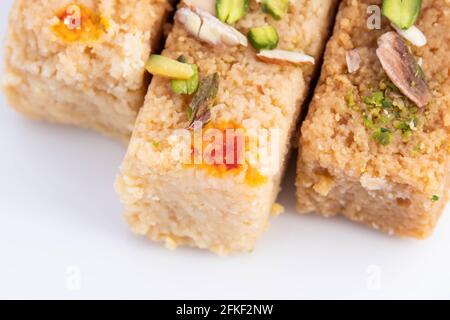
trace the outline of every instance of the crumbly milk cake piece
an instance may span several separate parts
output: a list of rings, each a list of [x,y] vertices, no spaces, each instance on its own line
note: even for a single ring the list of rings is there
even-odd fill
[[[185,245],[208,249],[218,254],[227,254],[231,252],[247,252],[252,250],[258,237],[266,230],[271,210],[278,192],[281,176],[290,146],[290,141],[303,102],[307,93],[315,68],[312,64],[294,65],[277,65],[258,61],[254,48],[239,46],[214,46],[206,44],[189,35],[180,23],[176,22],[167,40],[164,55],[174,59],[182,55],[198,65],[202,78],[217,72],[220,83],[210,122],[207,127],[223,129],[234,128],[257,132],[273,129],[279,129],[279,148],[275,150],[279,157],[276,164],[281,169],[264,171],[259,164],[254,165],[250,162],[232,167],[217,165],[186,165],[171,154],[178,145],[173,143],[173,131],[188,126],[187,106],[190,100],[172,92],[169,80],[161,77],[154,77],[139,116],[116,186],[121,199],[125,206],[125,218],[135,232],[174,248],[179,245]],[[278,31],[280,39],[278,49],[293,49],[320,58],[332,21],[336,0],[302,0],[291,2],[287,16],[277,21],[261,11],[257,3],[252,0],[249,13],[234,26],[245,35],[250,27],[272,24]]]
[[[425,46],[417,47],[409,44],[413,54],[422,66],[433,96],[431,101],[425,108],[417,108],[411,103],[405,108],[406,99],[397,92],[392,101],[399,102],[393,107],[404,107],[397,115],[393,115],[389,100],[384,101],[381,109],[375,106],[377,93],[379,97],[387,96],[386,85],[390,84],[377,57],[377,40],[392,29],[383,17],[381,30],[369,30],[367,25],[369,5],[380,5],[380,1],[360,1],[346,0],[340,8],[334,34],[327,47],[321,78],[307,117],[302,126],[298,167],[298,210],[302,213],[314,212],[329,217],[339,214],[390,234],[421,238],[430,236],[446,203],[449,180],[450,82],[449,78],[450,22],[450,1],[423,1],[421,13],[416,25],[426,36],[428,42]],[[359,70],[351,74],[347,72],[346,55],[356,49],[361,60]],[[398,117],[405,118],[393,122]]]
[[[167,0],[102,0],[96,1],[42,0],[36,1],[16,0],[10,12],[5,54],[5,72],[3,80],[3,86],[10,105],[22,113],[34,118],[93,128],[128,142],[139,109],[142,105],[148,84],[145,72],[145,62],[151,51],[158,48],[165,18],[170,8]]]

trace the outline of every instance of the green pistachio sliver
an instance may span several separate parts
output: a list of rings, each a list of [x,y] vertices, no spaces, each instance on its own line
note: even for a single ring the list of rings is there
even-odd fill
[[[411,130],[410,125],[404,121],[396,120],[393,123],[394,128],[404,131]]]
[[[363,119],[364,124],[367,128],[372,129],[374,128],[374,124],[372,120],[367,116],[364,116],[364,121]]]
[[[372,138],[381,145],[384,146],[388,146],[391,141],[392,135],[391,131],[385,128],[379,128],[373,133]]]
[[[356,105],[355,98],[353,92],[351,92],[347,94],[346,99],[348,107],[352,108],[353,109]]]
[[[384,99],[384,93],[381,91],[376,91],[372,96],[364,98],[364,102],[369,105],[373,105],[379,107],[381,107]]]
[[[216,0],[216,10],[217,18],[223,22],[229,24],[233,24],[244,17],[248,13],[250,0]]]
[[[386,97],[382,100],[382,106],[384,109],[388,109],[392,108],[393,104],[392,100],[390,98]]]
[[[209,121],[210,113],[210,109],[217,95],[219,86],[219,78],[217,73],[208,76],[200,81],[199,87],[192,100],[188,107],[189,123],[188,127],[191,128],[196,121],[202,121],[204,125]]]
[[[383,69],[392,81],[399,89],[401,93],[414,103],[421,108],[425,107],[432,100],[433,96],[421,69],[404,40],[395,32],[390,31],[383,34],[378,40],[378,47],[376,50],[377,57],[382,65]]]
[[[382,9],[382,14],[398,27],[405,30],[413,26],[419,16],[422,4],[422,0],[383,0]]]
[[[360,110],[360,108],[357,103],[355,97],[354,93],[351,90],[346,96],[346,102],[348,107],[352,110],[359,112]]]
[[[173,91],[178,94],[181,94],[190,95],[196,92],[198,88],[199,84],[199,77],[198,66],[194,64],[189,64],[192,69],[194,73],[192,77],[186,80],[183,80],[175,79],[171,81],[171,85],[172,91]],[[182,63],[187,63],[187,59],[183,56],[180,56],[177,60]]]
[[[193,114],[193,110],[192,110],[191,106],[188,106],[187,111],[186,111],[188,119],[191,119]]]
[[[391,142],[394,136],[400,136],[405,144],[409,142],[411,137],[416,131],[420,129],[419,124],[422,115],[419,108],[406,97],[400,93],[396,87],[388,80],[381,80],[378,85],[371,88],[372,92],[362,97],[362,103],[358,103],[359,99],[358,93],[348,92],[345,98],[346,103],[349,108],[360,113],[362,118],[362,122],[366,128],[371,133],[370,137],[379,144],[385,146]]]
[[[273,26],[268,25],[266,26],[250,28],[247,36],[250,43],[255,49],[260,50],[271,50],[276,48],[280,39],[276,30]]]
[[[151,74],[165,77],[175,79],[179,79],[186,80],[191,78],[194,74],[193,70],[189,65],[167,57],[160,55],[151,55],[148,60],[146,64],[146,68]]]
[[[401,134],[401,135],[403,139],[403,141],[408,141],[408,140],[411,136],[412,135],[412,131],[410,130],[406,130],[408,131],[403,131]]]
[[[261,3],[262,10],[270,15],[275,19],[277,20],[281,20],[287,13],[289,6],[290,0],[262,0]]]

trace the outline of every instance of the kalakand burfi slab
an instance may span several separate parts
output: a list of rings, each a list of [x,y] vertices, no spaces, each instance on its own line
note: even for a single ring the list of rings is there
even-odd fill
[[[6,40],[3,86],[10,105],[22,113],[34,118],[92,128],[127,142],[131,134],[138,110],[142,106],[148,85],[145,68],[145,62],[152,51],[158,48],[167,14],[171,9],[168,0],[101,0],[95,1],[41,0],[35,1],[15,0],[9,16],[9,29]]]
[[[167,40],[163,56],[151,56],[147,68],[155,75],[149,89],[116,184],[116,188],[125,207],[125,217],[134,232],[165,244],[171,248],[184,245],[208,249],[218,254],[252,251],[259,236],[267,229],[271,212],[279,213],[280,206],[274,204],[301,106],[307,94],[334,19],[336,0],[216,1],[197,1],[189,0],[182,3],[175,15],[175,24]],[[224,151],[243,142],[243,151],[255,149],[249,146],[257,135],[257,152],[269,143],[273,162],[265,163],[268,158],[257,153],[258,162],[249,157]],[[213,143],[206,136],[209,130],[218,138],[210,155],[214,161],[208,161],[206,149]],[[179,149],[187,151],[187,157],[180,157]],[[241,132],[227,137],[229,130]],[[197,148],[198,141],[206,143]]]
[[[301,129],[300,152],[298,164],[298,208],[301,213],[317,213],[328,217],[340,214],[350,219],[370,226],[384,232],[401,236],[424,238],[431,234],[447,201],[450,169],[450,141],[449,137],[450,123],[450,70],[450,2],[425,0],[420,8],[421,1],[360,1],[346,0],[341,4],[333,36],[327,47],[320,81],[306,119]]]

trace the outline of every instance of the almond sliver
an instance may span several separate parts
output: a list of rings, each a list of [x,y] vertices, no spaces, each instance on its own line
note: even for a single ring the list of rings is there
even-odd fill
[[[346,60],[348,71],[350,74],[354,73],[359,70],[361,62],[361,58],[357,49],[355,49],[346,52]]]
[[[221,45],[236,46],[241,45],[246,47],[248,43],[247,39],[244,35],[234,28],[222,22],[214,16],[200,8],[189,8],[185,7],[179,9],[176,14],[175,19],[182,24],[188,33],[202,41],[212,45]]]
[[[397,33],[410,42],[415,46],[420,47],[425,46],[427,43],[427,38],[419,28],[415,26],[413,26],[406,30],[403,30],[399,28],[393,24],[391,24],[393,28],[397,31]]]
[[[262,50],[256,55],[259,59],[265,62],[277,64],[287,64],[285,63],[294,64],[299,64],[308,63],[315,64],[315,61],[314,57],[305,54],[300,52],[283,50]]]
[[[198,8],[203,10],[213,15],[217,14],[216,13],[216,7],[215,0],[183,0],[183,1],[188,7],[193,8]]]

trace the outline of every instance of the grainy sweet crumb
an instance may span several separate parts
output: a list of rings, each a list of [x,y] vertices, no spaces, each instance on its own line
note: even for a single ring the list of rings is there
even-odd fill
[[[271,213],[273,217],[276,217],[282,214],[285,210],[285,209],[281,204],[275,203],[272,207]]]
[[[151,50],[157,48],[166,14],[170,8],[167,0],[126,0],[75,1],[94,17],[89,28],[97,30],[95,34],[83,33],[81,37],[74,36],[78,28],[67,28],[61,20],[66,8],[75,2],[67,0],[15,0],[9,16],[9,29],[6,41],[5,60],[5,72],[3,80],[3,86],[10,105],[26,115],[35,118],[93,128],[128,142],[138,110],[142,106],[147,86],[144,64]]]
[[[450,128],[448,118],[450,103],[449,53],[450,47],[450,2],[425,0],[417,26],[427,35],[428,45],[419,48],[411,46],[413,55],[422,60],[425,77],[433,94],[433,101],[424,108],[413,112],[418,123],[407,123],[409,130],[378,131],[374,137],[373,123],[365,122],[364,115],[358,108],[362,100],[379,87],[386,77],[376,55],[377,41],[382,34],[392,30],[389,22],[383,18],[383,29],[370,31],[366,26],[368,5],[381,4],[381,1],[359,1],[347,0],[342,2],[333,36],[328,44],[320,82],[302,129],[297,185],[298,208],[301,213],[316,212],[325,216],[341,214],[353,220],[361,222],[390,234],[423,238],[430,235],[446,203],[450,169]],[[357,73],[347,74],[346,51],[358,49],[361,59],[361,65]],[[335,185],[331,191],[325,194],[314,188],[324,174],[332,179]],[[431,202],[433,194],[439,196],[443,201]],[[400,122],[400,129],[406,125]]]
[[[219,254],[251,251],[257,239],[267,228],[272,206],[278,193],[282,170],[268,176],[261,176],[259,171],[249,167],[244,171],[234,171],[230,174],[212,170],[184,166],[171,156],[174,149],[171,136],[173,129],[184,128],[189,124],[186,109],[189,99],[171,92],[170,80],[155,76],[151,84],[116,185],[120,196],[125,205],[125,217],[131,225],[142,224],[148,227],[147,237],[162,242],[168,234],[179,245],[189,245],[211,250]],[[234,126],[258,129],[281,129],[280,160],[282,169],[290,146],[289,142],[295,127],[301,104],[307,93],[315,66],[308,64],[297,66],[282,66],[263,63],[257,60],[255,51],[252,47],[232,46],[210,46],[189,35],[179,23],[175,23],[174,27],[167,40],[164,54],[174,59],[182,55],[198,65],[202,77],[218,72],[220,83],[215,104],[211,111],[211,127],[225,127]],[[269,23],[277,29],[280,36],[279,49],[292,49],[320,58],[332,19],[331,15],[336,0],[302,0],[291,2],[289,13],[284,19],[276,21],[261,11],[256,3],[252,2],[249,14],[235,25],[244,34],[252,27]],[[152,147],[153,141],[163,141],[156,150]],[[154,201],[149,198],[150,194],[158,197],[161,201]]]

